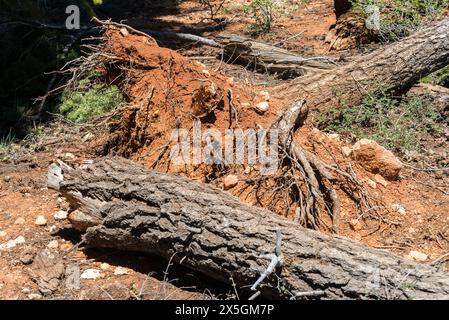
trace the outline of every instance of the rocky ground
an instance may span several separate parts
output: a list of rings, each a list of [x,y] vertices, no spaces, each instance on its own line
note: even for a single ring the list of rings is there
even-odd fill
[[[201,112],[188,99],[201,85],[197,78],[207,78],[225,93],[232,87],[234,105],[239,107],[239,122],[241,127],[266,126],[276,118],[284,106],[275,97],[272,87],[281,81],[269,75],[256,74],[241,67],[226,64],[218,60],[197,58],[216,54],[216,50],[199,46],[179,48],[179,44],[169,44],[177,52],[147,43],[143,37],[123,34],[116,30],[109,33],[109,43],[116,54],[127,53],[156,67],[130,76],[134,81],[121,86],[130,103],[150,116],[144,119],[136,117],[132,110],[124,111],[114,125],[108,125],[101,119],[92,125],[80,126],[58,119],[37,139],[26,144],[14,145],[1,157],[0,176],[0,299],[188,299],[235,298],[235,288],[223,286],[182,267],[149,255],[108,250],[94,250],[83,247],[80,235],[69,228],[67,203],[54,191],[48,189],[46,177],[48,166],[57,159],[76,167],[105,154],[118,154],[140,162],[151,168],[176,173],[223,188],[247,203],[266,207],[290,219],[283,202],[256,196],[257,191],[249,183],[259,168],[247,167],[229,169],[219,173],[209,172],[203,167],[186,169],[167,166],[160,150],[166,145],[174,125],[174,118],[181,114]],[[374,205],[369,209],[361,212],[344,188],[336,189],[342,205],[340,234],[374,247],[425,263],[439,263],[447,268],[446,258],[449,251],[449,194],[447,171],[425,169],[447,158],[447,141],[440,145],[429,143],[428,153],[406,158],[396,155],[370,140],[353,140],[306,126],[297,131],[296,138],[304,147],[327,161],[351,168]],[[328,32],[335,23],[332,1],[314,1],[279,17],[272,32],[258,38],[269,43],[276,43],[298,33],[303,34],[283,43],[284,48],[303,54],[324,54],[341,58],[354,52],[340,44],[340,51],[332,50]],[[174,13],[169,6],[155,18],[154,12],[138,14],[130,9],[128,23],[134,26],[153,28],[170,25],[185,29],[204,26],[207,15],[194,1],[182,1]],[[233,19],[226,31],[245,34],[249,19],[230,9],[226,15]],[[208,126],[224,130],[228,125],[228,112],[217,110],[216,117]],[[179,116],[179,120],[187,126],[191,119]],[[330,218],[322,215],[324,226]],[[117,7],[110,15],[122,11]],[[331,233],[323,226],[323,232]],[[129,53],[131,46],[136,52]]]

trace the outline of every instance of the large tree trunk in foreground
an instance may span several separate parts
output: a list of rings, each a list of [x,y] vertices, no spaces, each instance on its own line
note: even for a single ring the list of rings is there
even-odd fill
[[[276,91],[279,98],[288,102],[300,99],[305,99],[310,110],[326,111],[332,108],[346,105],[352,106],[358,103],[371,91],[383,87],[389,87],[395,91],[399,91],[407,89],[424,76],[449,64],[449,17],[440,22],[396,43],[381,48],[367,55],[360,57],[348,64],[314,76],[297,79],[291,83],[279,86]]]
[[[280,231],[282,235],[281,250],[284,263],[257,288],[267,297],[278,297],[287,291],[291,294],[320,290],[324,291],[324,298],[429,298],[442,299],[449,298],[449,275],[426,265],[410,262],[382,251],[368,248],[343,237],[332,237],[305,229],[264,209],[243,204],[236,198],[216,188],[198,183],[183,177],[150,171],[128,160],[117,158],[106,158],[90,165],[83,169],[67,170],[61,175],[57,166],[51,165],[49,173],[49,185],[60,190],[77,210],[68,216],[81,229],[86,217],[90,218],[84,237],[88,245],[95,247],[106,247],[147,252],[173,259],[192,269],[229,284],[231,276],[238,287],[251,286],[270,263],[263,255],[275,253],[276,232]]]

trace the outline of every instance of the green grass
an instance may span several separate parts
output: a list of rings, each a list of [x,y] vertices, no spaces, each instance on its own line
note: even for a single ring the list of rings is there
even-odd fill
[[[79,86],[75,91],[64,91],[61,98],[60,112],[68,119],[74,122],[84,122],[96,116],[103,114],[112,110],[123,104],[125,100],[119,89],[114,85],[109,85],[99,82],[94,82],[90,79],[87,79],[80,81]]]
[[[434,108],[431,97],[421,96],[399,97],[391,96],[387,90],[382,90],[375,93],[368,95],[360,105],[355,107],[350,108],[332,109],[329,117],[323,118],[319,120],[319,127],[324,131],[355,135],[358,138],[368,138],[376,141],[385,147],[403,154],[407,151],[420,150],[419,140],[423,135],[434,134],[438,134],[442,132],[442,115]]]
[[[10,147],[15,140],[15,137],[11,132],[7,135],[3,137],[0,137],[0,152],[4,152],[8,151]]]
[[[367,5],[375,5],[379,7],[381,15],[380,20],[380,32],[381,38],[385,41],[395,41],[401,38],[409,35],[416,31],[427,21],[435,19],[441,16],[445,10],[449,8],[449,0],[351,0],[352,6],[363,15],[364,9]]]
[[[443,86],[449,88],[449,65],[421,79],[421,82],[431,84]]]

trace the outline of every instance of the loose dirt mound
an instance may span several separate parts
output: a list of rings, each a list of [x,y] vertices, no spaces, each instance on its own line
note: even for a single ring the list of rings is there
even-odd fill
[[[107,55],[115,58],[104,64],[106,75],[117,83],[128,97],[130,105],[119,113],[111,126],[103,152],[109,154],[117,154],[139,161],[156,170],[178,173],[203,182],[223,187],[246,203],[264,207],[292,219],[296,218],[299,199],[292,185],[304,185],[303,181],[282,166],[274,176],[261,176],[259,165],[250,165],[246,162],[242,165],[174,165],[170,161],[170,152],[176,143],[172,138],[173,130],[184,127],[192,135],[194,119],[201,122],[201,130],[216,129],[221,133],[230,128],[268,128],[280,114],[283,106],[266,92],[262,92],[234,83],[232,79],[208,69],[204,65],[190,60],[171,50],[159,47],[146,37],[136,36],[111,29],[106,33],[107,39],[105,47]],[[339,178],[334,186],[340,200],[341,210],[340,233],[374,246],[396,250],[405,256],[412,249],[424,251],[434,258],[449,248],[449,242],[443,239],[449,235],[447,230],[443,228],[447,217],[447,206],[431,201],[432,197],[442,197],[437,190],[425,189],[418,183],[404,177],[408,170],[403,170],[400,181],[387,181],[381,176],[366,170],[362,163],[358,163],[347,150],[352,147],[336,135],[327,135],[315,129],[304,127],[297,131],[296,139],[306,149],[336,169],[350,174]],[[324,207],[317,222],[323,232],[330,232],[332,221]],[[258,103],[266,100],[269,105],[268,112],[262,113],[255,108]],[[424,221],[437,219],[426,231],[418,225]]]

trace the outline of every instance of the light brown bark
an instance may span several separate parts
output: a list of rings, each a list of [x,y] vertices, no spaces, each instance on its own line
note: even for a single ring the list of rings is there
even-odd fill
[[[449,64],[449,17],[413,35],[398,42],[382,47],[367,55],[359,57],[352,62],[334,69],[309,77],[299,78],[287,84],[280,85],[274,92],[279,99],[289,102],[305,99],[310,110],[324,112],[332,108],[357,105],[369,93],[376,89],[388,87],[397,92],[406,90],[423,77]]]

